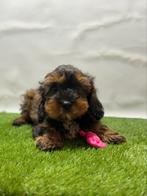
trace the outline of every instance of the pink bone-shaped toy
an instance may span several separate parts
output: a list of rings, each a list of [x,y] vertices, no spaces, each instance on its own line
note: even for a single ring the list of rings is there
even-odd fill
[[[93,132],[89,131],[86,132],[82,130],[80,130],[80,136],[85,138],[87,142],[87,143],[93,147],[98,148],[104,148],[108,145],[107,144],[102,142],[100,138]]]

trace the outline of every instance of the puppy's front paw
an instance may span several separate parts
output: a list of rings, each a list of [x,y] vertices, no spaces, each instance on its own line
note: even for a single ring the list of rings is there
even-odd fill
[[[48,136],[46,133],[45,135],[37,137],[36,140],[36,147],[43,151],[51,151],[57,149],[59,149],[63,147],[63,143],[62,142],[49,137]]]
[[[15,119],[12,124],[14,126],[20,126],[24,124],[26,124],[26,120],[22,117],[18,117],[20,118]]]
[[[111,138],[111,142],[115,144],[120,144],[126,142],[126,138],[124,136],[117,134],[119,135],[115,135]]]
[[[103,135],[105,136],[102,138],[103,141],[107,143],[120,144],[126,142],[126,138],[123,136],[116,133],[112,133],[112,134]]]

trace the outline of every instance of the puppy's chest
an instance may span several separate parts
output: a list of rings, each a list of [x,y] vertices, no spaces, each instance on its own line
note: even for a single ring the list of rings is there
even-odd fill
[[[56,128],[57,131],[61,133],[64,137],[69,139],[73,139],[77,137],[79,132],[79,125],[76,121],[72,121],[60,122],[54,121],[50,122],[52,121],[48,122],[53,125],[52,126]]]
[[[79,124],[77,122],[73,121],[68,121],[64,123],[63,124],[65,131],[65,137],[69,139],[73,139],[77,137],[79,132]]]

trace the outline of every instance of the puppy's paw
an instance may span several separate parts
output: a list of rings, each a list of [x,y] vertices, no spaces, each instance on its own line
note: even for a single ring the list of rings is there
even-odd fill
[[[116,133],[112,134],[108,134],[106,137],[106,134],[102,140],[107,143],[120,144],[126,142],[126,138],[123,136]]]
[[[24,124],[26,124],[26,120],[22,117],[18,117],[20,118],[15,119],[12,124],[14,126],[20,126]]]
[[[44,136],[40,136],[36,138],[36,147],[43,151],[51,151],[57,149],[59,149],[63,147],[63,143],[61,141],[53,140],[52,139],[47,136],[49,135],[42,135]]]

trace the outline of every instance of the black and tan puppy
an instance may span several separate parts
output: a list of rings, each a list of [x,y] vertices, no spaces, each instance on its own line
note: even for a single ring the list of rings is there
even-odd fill
[[[94,86],[93,78],[90,76],[81,72],[80,70],[70,65],[62,65],[57,67],[54,71],[46,75],[44,79],[40,84],[39,88],[35,90],[28,90],[24,96],[24,100],[21,106],[21,116],[15,120],[14,119],[13,125],[32,124],[33,128],[33,138],[35,138],[37,147],[42,150],[50,150],[64,147],[62,146],[65,138],[73,139],[79,137],[79,129],[86,130],[94,130],[97,135],[105,142],[110,143],[114,143],[118,144],[126,141],[124,137],[113,131],[109,128],[101,123],[100,120],[104,115],[103,107],[101,103],[98,99],[96,94],[96,90]]]

